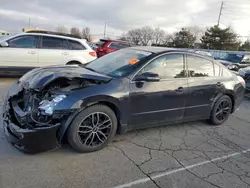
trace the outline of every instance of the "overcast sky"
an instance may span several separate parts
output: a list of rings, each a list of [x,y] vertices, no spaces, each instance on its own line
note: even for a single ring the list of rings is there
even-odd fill
[[[93,35],[103,35],[104,23],[108,23],[107,32],[109,36],[116,36],[130,29],[137,28],[145,25],[149,25],[155,27],[160,26],[169,33],[174,32],[183,27],[196,25],[202,27],[214,25],[217,23],[221,0],[0,0],[0,30],[5,30],[13,32],[21,31],[21,28],[28,27],[30,17],[32,27],[37,27],[43,29],[54,29],[59,25],[63,25],[67,27],[89,27]],[[250,35],[250,0],[226,0],[221,19],[221,26],[231,26],[239,35],[246,36]]]

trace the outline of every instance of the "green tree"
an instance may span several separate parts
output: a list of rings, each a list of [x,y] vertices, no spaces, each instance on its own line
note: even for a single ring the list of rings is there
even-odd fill
[[[201,37],[202,47],[206,49],[225,50],[238,50],[240,44],[238,40],[237,39],[237,34],[229,27],[228,27],[224,29],[221,28],[216,25],[217,26],[215,26],[208,28],[204,35]]]
[[[194,46],[195,40],[196,42],[196,37],[187,29],[186,28],[182,28],[179,32],[176,33],[173,39],[173,46],[179,48],[193,48]]]
[[[240,51],[250,51],[250,40],[248,40],[244,42],[240,47]]]

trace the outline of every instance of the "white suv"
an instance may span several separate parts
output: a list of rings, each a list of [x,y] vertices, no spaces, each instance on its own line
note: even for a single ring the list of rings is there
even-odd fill
[[[87,44],[86,40],[66,34],[61,34],[53,32],[33,31],[29,31],[31,32],[21,33],[16,35],[10,36],[4,38],[0,38],[0,75],[11,74],[15,74],[20,75],[34,68],[39,67],[53,65],[65,65],[80,64],[84,64],[96,59],[96,52]]]

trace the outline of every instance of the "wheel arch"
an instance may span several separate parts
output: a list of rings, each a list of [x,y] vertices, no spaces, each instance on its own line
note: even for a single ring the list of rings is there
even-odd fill
[[[220,93],[215,97],[211,106],[211,112],[213,108],[218,99],[225,95],[229,97],[230,97],[230,98],[232,102],[232,108],[231,112],[232,114],[234,110],[235,100],[235,94],[231,91],[227,91],[224,93]]]
[[[118,124],[117,127],[117,133],[126,133],[127,131],[127,123],[124,117],[124,113],[122,112],[120,102],[116,99],[112,97],[108,97],[106,96],[105,98],[101,98],[97,100],[95,97],[88,98],[81,101],[79,101],[81,104],[78,103],[79,107],[78,110],[77,110],[69,116],[65,122],[63,122],[58,131],[57,136],[59,143],[61,143],[69,127],[74,119],[80,112],[89,107],[95,105],[100,104],[108,106],[111,110],[113,110],[116,115]]]
[[[73,60],[68,62],[67,61],[66,65],[81,65],[82,63],[81,62],[76,60]]]

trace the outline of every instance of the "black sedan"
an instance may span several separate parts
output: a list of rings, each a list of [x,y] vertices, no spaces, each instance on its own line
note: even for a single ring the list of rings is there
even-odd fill
[[[97,59],[85,66],[58,66],[34,69],[26,74],[10,88],[5,102],[3,115],[5,133],[12,144],[25,152],[38,152],[52,149],[59,146],[65,138],[73,148],[80,152],[91,152],[101,149],[113,138],[116,133],[125,133],[130,130],[195,120],[206,119],[213,125],[222,125],[239,106],[244,96],[245,83],[242,78],[233,74],[223,66],[212,59],[195,53],[164,48],[142,47],[133,47],[120,50]]]

